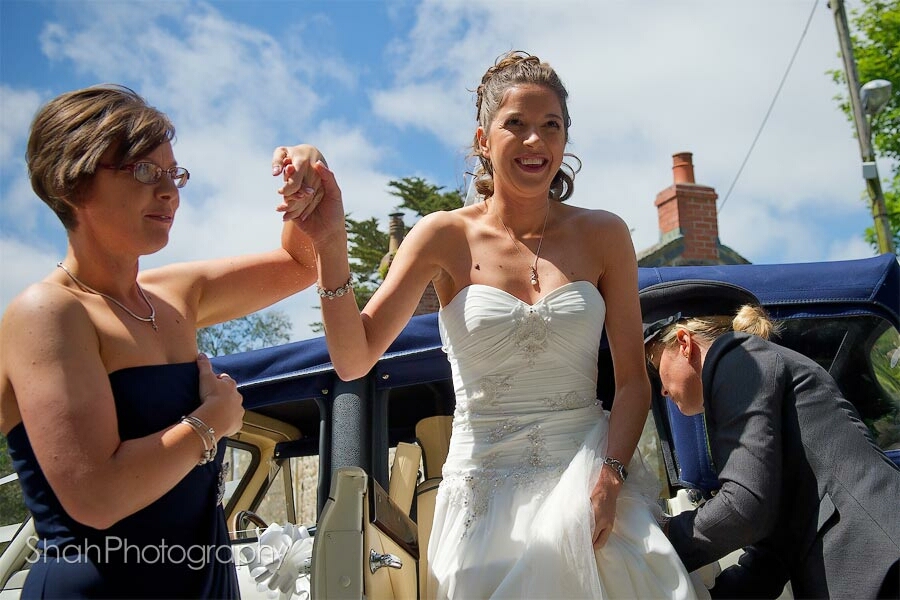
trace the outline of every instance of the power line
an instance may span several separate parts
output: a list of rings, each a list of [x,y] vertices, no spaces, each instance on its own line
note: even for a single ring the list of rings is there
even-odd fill
[[[760,126],[732,182],[718,208],[718,212],[721,213],[722,209],[733,190],[746,165],[753,150],[770,116],[776,102],[789,74],[807,33],[819,0],[814,0],[813,5],[803,30],[782,78],[767,110]]]

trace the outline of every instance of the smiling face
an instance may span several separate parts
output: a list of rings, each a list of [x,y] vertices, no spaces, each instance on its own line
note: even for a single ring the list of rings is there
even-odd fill
[[[110,248],[116,249],[123,254],[136,256],[154,253],[166,245],[175,214],[180,204],[179,191],[171,177],[165,173],[155,185],[138,182],[131,171],[126,169],[102,169],[97,170],[86,193],[84,202],[77,210],[78,232],[92,237]],[[165,142],[142,158],[165,169],[177,166],[170,142]],[[113,152],[108,150],[103,159],[111,158]]]
[[[562,162],[566,143],[566,134],[562,107],[556,94],[545,86],[534,84],[522,84],[509,87],[486,132],[482,127],[478,127],[479,148],[481,155],[490,161],[493,171],[495,193],[513,193],[520,196],[539,196],[545,200],[548,196],[550,186]]]
[[[703,390],[701,376],[704,350],[686,330],[679,330],[673,343],[665,345],[659,341],[648,349],[648,358],[659,377],[662,394],[671,398],[681,412],[689,417],[703,412]]]

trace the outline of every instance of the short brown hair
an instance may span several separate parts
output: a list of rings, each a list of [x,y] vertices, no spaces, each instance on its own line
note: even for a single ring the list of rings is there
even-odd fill
[[[103,156],[110,148],[114,149],[113,164],[119,165],[135,162],[162,144],[174,140],[175,128],[165,114],[150,105],[133,90],[119,85],[105,84],[65,93],[46,103],[37,113],[32,123],[26,154],[27,165],[33,190],[56,214],[67,230],[74,230],[78,223],[73,208],[81,202]]]

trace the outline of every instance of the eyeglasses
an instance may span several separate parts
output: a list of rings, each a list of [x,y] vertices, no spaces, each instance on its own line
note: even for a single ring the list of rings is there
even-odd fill
[[[190,175],[189,171],[183,167],[173,167],[165,169],[149,161],[142,161],[137,163],[120,165],[100,164],[99,167],[112,170],[124,170],[131,171],[135,179],[139,182],[150,185],[155,185],[160,181],[164,173],[170,177],[177,188],[183,188],[189,179]]]

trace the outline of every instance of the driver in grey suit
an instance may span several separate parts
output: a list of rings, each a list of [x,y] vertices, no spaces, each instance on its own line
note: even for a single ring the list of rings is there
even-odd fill
[[[834,380],[811,359],[767,340],[775,327],[751,292],[731,284],[707,281],[680,281],[654,285],[640,292],[648,365],[660,383],[662,394],[671,398],[684,415],[704,414],[711,456],[721,484],[719,492],[697,509],[676,515],[667,523],[667,534],[689,571],[708,564],[739,548],[745,549],[738,564],[723,570],[711,592],[714,598],[776,598],[789,580],[795,597],[842,598],[898,597],[900,545],[900,471],[875,444],[852,404],[843,397]]]

